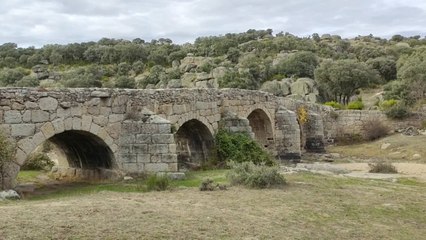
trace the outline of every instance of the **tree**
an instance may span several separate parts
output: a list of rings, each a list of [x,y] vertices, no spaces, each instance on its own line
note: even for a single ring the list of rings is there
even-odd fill
[[[392,80],[395,80],[397,76],[396,62],[393,58],[389,57],[377,57],[379,58],[369,59],[366,63],[370,68],[374,69],[379,73],[381,78],[383,81],[381,82],[388,82]]]
[[[313,78],[314,74],[314,71],[318,64],[318,60],[315,54],[311,52],[307,51],[301,51],[290,55],[287,59],[281,60],[276,67],[275,73],[284,75],[288,76],[305,77]]]
[[[348,103],[351,96],[353,96],[358,89],[369,86],[372,83],[377,82],[378,78],[378,73],[374,70],[370,68],[364,63],[358,62],[355,60],[338,60],[334,61],[326,60],[315,71],[315,79],[319,86],[325,99],[338,101],[344,104]]]
[[[398,78],[403,81],[410,91],[410,96],[416,100],[423,99],[426,95],[426,46],[418,49],[413,53],[409,56],[405,58],[401,58],[398,62]]]

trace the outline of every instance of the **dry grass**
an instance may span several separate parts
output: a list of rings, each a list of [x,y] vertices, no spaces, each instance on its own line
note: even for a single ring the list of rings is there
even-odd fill
[[[398,183],[308,174],[295,174],[287,176],[289,184],[285,189],[256,190],[234,187],[227,191],[201,192],[196,188],[187,188],[163,192],[135,193],[122,193],[106,191],[91,194],[33,201],[23,201],[0,203],[0,239],[192,239],[423,239],[426,233],[426,184],[410,180]]]
[[[363,159],[367,159],[387,160],[393,162],[399,162],[403,161],[405,162],[426,163],[426,146],[425,148],[426,139],[426,135],[411,136],[407,136],[397,133],[373,142],[343,146],[329,146],[327,149],[328,152],[340,153],[342,157],[349,157]],[[391,145],[386,149],[381,149],[381,146],[385,143],[389,143]],[[417,159],[413,159],[413,154],[420,154],[421,158]]]

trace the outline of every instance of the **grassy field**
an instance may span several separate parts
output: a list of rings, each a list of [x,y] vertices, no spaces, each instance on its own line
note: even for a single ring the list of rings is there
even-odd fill
[[[137,183],[95,184],[69,189],[61,193],[28,200],[0,202],[0,239],[424,239],[426,230],[426,184],[412,179],[401,179],[396,182],[319,175],[308,173],[287,175],[288,185],[281,189],[256,190],[239,187],[232,187],[226,191],[200,192],[197,188],[202,179],[208,177],[224,183],[226,171],[193,172],[187,180],[173,182],[174,189],[163,192],[138,192]]]

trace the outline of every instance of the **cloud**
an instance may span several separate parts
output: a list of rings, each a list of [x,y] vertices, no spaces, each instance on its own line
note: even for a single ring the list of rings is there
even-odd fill
[[[347,37],[370,34],[387,37],[399,33],[424,35],[426,22],[426,2],[422,0],[403,1],[389,0],[361,0],[357,1],[347,0],[271,0],[267,1],[257,0],[146,0],[142,1],[136,0],[121,1],[117,0],[90,1],[84,0],[36,0],[30,1],[18,0],[0,1],[0,42],[14,42],[22,46],[40,46],[51,43],[64,43],[88,41],[95,41],[103,37],[132,39],[137,37],[148,40],[164,37],[179,43],[190,42],[199,36],[227,34],[229,32],[243,32],[249,29],[273,29],[276,33],[282,31],[302,36],[306,36],[316,32],[320,34],[327,33],[337,34]]]

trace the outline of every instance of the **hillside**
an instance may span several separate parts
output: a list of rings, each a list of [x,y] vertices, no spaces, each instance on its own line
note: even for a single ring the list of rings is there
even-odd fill
[[[180,88],[184,87],[261,89],[282,96],[287,96],[310,101],[337,101],[345,104],[357,98],[360,89],[384,88],[384,98],[398,100],[410,105],[424,98],[426,87],[426,53],[425,49],[426,39],[419,36],[407,37],[396,35],[389,39],[378,38],[371,35],[358,37],[351,39],[343,39],[339,36],[326,34],[320,36],[316,34],[306,37],[300,37],[287,33],[273,34],[271,29],[265,30],[249,30],[243,33],[230,33],[219,36],[198,37],[194,43],[174,44],[172,40],[163,38],[148,42],[139,38],[128,40],[103,38],[96,42],[73,43],[65,45],[51,44],[38,48],[31,47],[21,48],[13,43],[0,44],[0,86],[17,87],[94,87],[137,88]]]

